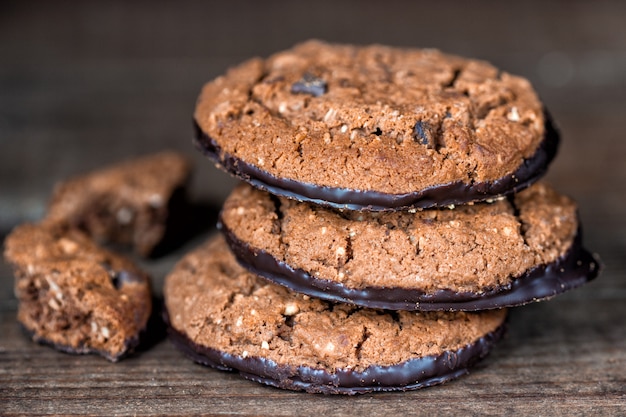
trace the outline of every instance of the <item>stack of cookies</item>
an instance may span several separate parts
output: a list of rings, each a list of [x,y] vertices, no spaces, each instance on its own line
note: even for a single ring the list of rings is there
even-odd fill
[[[469,366],[487,354],[503,333],[507,307],[545,299],[583,284],[597,275],[598,263],[582,246],[575,202],[538,182],[557,152],[558,136],[528,80],[499,71],[488,63],[447,55],[434,50],[412,50],[377,46],[359,47],[310,41],[265,59],[251,59],[204,86],[196,107],[196,146],[220,167],[243,180],[224,203],[219,225],[222,233],[183,258],[166,279],[164,293],[172,340],[195,361],[224,370],[236,370],[247,378],[281,388],[340,394],[413,389],[441,383],[466,373]]]

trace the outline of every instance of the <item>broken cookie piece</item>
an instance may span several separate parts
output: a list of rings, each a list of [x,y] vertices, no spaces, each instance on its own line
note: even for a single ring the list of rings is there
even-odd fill
[[[140,334],[146,327],[152,306],[149,277],[129,260],[100,247],[81,231],[56,224],[25,224],[15,228],[5,241],[4,257],[15,269],[15,294],[19,303],[17,318],[35,341],[49,344],[59,350],[75,354],[97,353],[113,362],[128,354],[138,345]]]
[[[57,185],[50,203],[46,222],[57,223],[79,228],[86,232],[98,241],[132,246],[137,253],[143,256],[149,256],[163,239],[168,229],[172,227],[171,220],[177,216],[175,212],[184,210],[185,204],[185,187],[191,174],[191,164],[186,158],[176,152],[162,152],[121,163],[117,165],[68,180]]]

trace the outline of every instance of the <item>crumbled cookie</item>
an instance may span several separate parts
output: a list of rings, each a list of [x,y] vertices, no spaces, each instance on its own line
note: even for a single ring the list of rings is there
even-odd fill
[[[434,209],[411,212],[372,213],[336,210],[274,196],[244,184],[236,188],[227,199],[220,216],[220,225],[239,261],[255,273],[300,292],[325,299],[387,309],[456,310],[472,310],[517,305],[549,297],[580,285],[596,276],[598,270],[596,260],[581,247],[577,234],[579,228],[576,204],[543,183],[538,183],[515,195],[490,203],[459,206],[454,209]]]
[[[36,341],[49,344],[60,350],[72,353],[97,353],[112,361],[116,361],[131,352],[138,345],[140,333],[145,329],[152,307],[149,278],[128,259],[101,248],[82,232],[59,225],[43,224],[26,224],[16,227],[5,241],[4,258],[13,266],[15,273],[15,294],[19,303],[17,319]]]
[[[445,54],[435,50],[403,49],[377,45],[362,47],[309,41],[265,59],[256,58],[245,62],[205,85],[198,100],[194,116],[197,130],[196,145],[224,169],[258,187],[274,194],[339,208],[375,210],[439,207],[482,200],[520,190],[538,179],[556,154],[558,136],[534,90],[526,79],[500,71],[488,63]]]
[[[296,293],[261,279],[240,267],[220,235],[183,258],[166,278],[164,294],[172,338],[176,345],[196,361],[224,370],[236,370],[249,379],[281,388],[314,392],[352,394],[367,392],[415,389],[444,382],[467,372],[467,368],[488,353],[502,333],[506,310],[497,310],[475,313],[384,311],[327,302]]]
[[[184,207],[185,187],[191,172],[190,162],[183,156],[174,152],[161,152],[125,162],[62,182],[55,189],[50,203],[46,222],[65,224],[81,229],[100,242],[109,242],[132,246],[136,252],[143,256],[149,256],[162,240],[168,229],[174,227],[170,224]]]

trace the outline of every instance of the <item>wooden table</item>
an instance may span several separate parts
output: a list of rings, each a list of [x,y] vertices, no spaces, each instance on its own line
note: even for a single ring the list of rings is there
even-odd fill
[[[310,3],[288,2],[20,2],[2,1],[0,8],[0,230],[3,236],[16,224],[41,218],[53,183],[62,178],[128,157],[165,148],[179,149],[193,156],[198,167],[191,194],[207,206],[207,216],[213,216],[235,181],[218,172],[191,148],[191,112],[201,84],[250,55],[265,55],[310,37],[349,42],[439,47],[450,52],[487,59],[504,69],[530,78],[554,115],[564,135],[561,151],[547,179],[579,202],[587,246],[602,256],[605,266],[602,276],[590,285],[549,301],[513,310],[508,337],[470,375],[442,386],[409,393],[376,394],[353,397],[327,397],[272,389],[190,363],[162,337],[133,357],[114,365],[96,356],[71,356],[31,343],[16,324],[11,270],[0,262],[0,415],[179,415],[204,414],[285,415],[501,415],[626,415],[626,9],[626,2],[524,2],[500,4],[493,2],[442,2],[360,1],[336,2],[325,0]],[[166,273],[181,255],[215,231],[210,228],[175,252],[143,265],[153,273],[157,296]]]

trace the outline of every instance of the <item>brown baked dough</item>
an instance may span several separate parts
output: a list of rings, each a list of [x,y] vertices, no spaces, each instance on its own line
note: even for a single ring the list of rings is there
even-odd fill
[[[126,258],[101,248],[82,232],[51,224],[26,224],[16,227],[5,241],[4,257],[15,269],[15,294],[18,300],[17,319],[32,336],[35,341],[47,343],[60,350],[72,353],[97,353],[112,361],[116,361],[131,352],[138,345],[141,332],[146,328],[152,305],[149,277]]]

